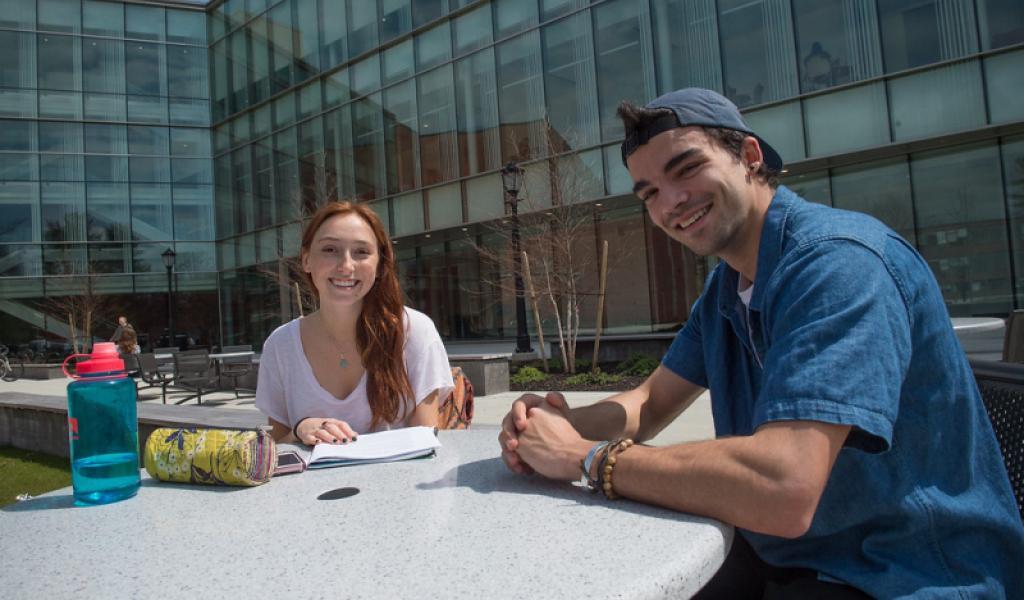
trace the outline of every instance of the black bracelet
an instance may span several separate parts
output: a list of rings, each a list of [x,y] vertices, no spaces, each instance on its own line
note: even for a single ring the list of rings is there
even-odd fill
[[[298,426],[305,420],[312,417],[305,417],[296,422],[292,429],[292,434],[295,439],[300,443],[305,444],[298,435],[297,430]]]

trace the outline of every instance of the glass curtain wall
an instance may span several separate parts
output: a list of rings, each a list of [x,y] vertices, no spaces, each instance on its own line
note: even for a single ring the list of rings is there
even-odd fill
[[[4,279],[0,293],[0,343],[20,344],[35,340],[88,343],[89,338],[108,339],[119,313],[129,316],[145,343],[158,340],[167,325],[167,281],[161,253],[169,247],[177,252],[173,281],[178,331],[205,345],[218,342],[212,148],[210,142],[210,84],[205,13],[196,10],[95,0],[40,0],[5,3],[0,15],[0,129],[0,279]],[[91,306],[92,331],[80,331],[84,323],[70,306]]]
[[[617,155],[622,130],[614,111],[623,99],[639,103],[683,85],[719,89],[744,110],[749,122],[781,151],[790,168],[784,180],[809,200],[873,214],[916,245],[935,270],[954,314],[997,314],[1016,306],[1019,237],[1014,171],[1020,143],[1019,72],[1024,63],[1024,8],[1006,0],[598,0],[419,1],[287,0],[219,5],[211,13],[213,149],[218,199],[217,224],[226,315],[233,336],[263,334],[299,309],[291,299],[270,310],[281,293],[278,259],[295,254],[296,218],[332,194],[371,202],[398,241],[402,277],[410,303],[432,315],[447,338],[508,337],[515,329],[512,295],[499,283],[510,276],[508,267],[486,260],[486,248],[507,255],[507,205],[498,170],[509,161],[519,162],[526,172],[519,207],[526,221],[570,203],[589,206],[578,255],[594,260],[604,239],[618,257],[610,269],[629,291],[608,300],[606,327],[623,332],[671,331],[684,321],[710,267],[659,232],[629,196],[630,180]],[[76,211],[76,172],[139,192],[141,213],[130,217],[165,235],[168,215],[157,194],[184,172],[190,184],[202,186],[209,175],[172,150],[121,161],[131,150],[91,153],[100,143],[83,130],[85,163],[41,161],[43,132],[35,131],[36,146],[13,142],[4,168],[24,175],[18,185],[32,186],[36,171],[65,175],[27,190],[41,199],[17,210],[22,221],[64,218],[69,222],[51,241],[73,259],[75,245],[94,241],[115,244],[119,238],[62,216]],[[161,97],[174,91],[158,74],[162,59],[170,76],[169,43],[148,32],[155,59],[114,46],[77,54],[57,44],[45,56],[98,65],[97,74],[121,64],[157,65],[157,76],[140,72],[122,89],[62,67],[47,73],[57,91]],[[16,121],[25,104],[18,81],[37,78],[35,58],[23,67],[0,66],[0,105],[12,107],[3,118]],[[0,27],[9,57],[41,52],[22,27]],[[127,129],[110,135],[150,151],[164,144]],[[60,263],[59,255],[40,247],[39,265]],[[584,306],[584,328],[592,327],[594,306]],[[194,217],[191,236],[207,236]],[[58,96],[47,105],[63,110]]]

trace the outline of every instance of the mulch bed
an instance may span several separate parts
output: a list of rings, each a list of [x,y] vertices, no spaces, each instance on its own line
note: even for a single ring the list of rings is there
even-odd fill
[[[640,376],[624,377],[620,382],[606,385],[569,385],[565,380],[572,376],[562,373],[549,373],[545,380],[524,385],[510,384],[510,391],[605,391],[614,392],[630,390],[641,384],[645,378]]]

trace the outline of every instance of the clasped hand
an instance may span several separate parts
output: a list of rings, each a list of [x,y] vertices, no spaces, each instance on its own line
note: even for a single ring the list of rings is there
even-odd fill
[[[569,410],[563,395],[556,392],[549,392],[544,398],[535,394],[525,394],[514,402],[511,409],[503,420],[499,437],[503,460],[508,468],[519,475],[537,472],[549,478],[563,480],[575,480],[579,474],[579,460],[585,455],[591,444],[582,438],[570,422]]]

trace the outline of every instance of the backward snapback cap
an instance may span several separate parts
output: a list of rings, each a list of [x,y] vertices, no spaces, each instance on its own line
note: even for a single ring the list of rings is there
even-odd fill
[[[661,117],[626,137],[621,146],[622,161],[625,166],[627,158],[639,147],[657,135],[665,131],[681,127],[698,126],[729,129],[745,133],[752,136],[758,140],[765,162],[769,168],[779,172],[783,167],[783,162],[779,154],[744,122],[738,108],[730,100],[711,90],[700,88],[685,88],[665,94],[646,104],[644,108],[651,109],[665,108],[670,110],[675,114]]]

